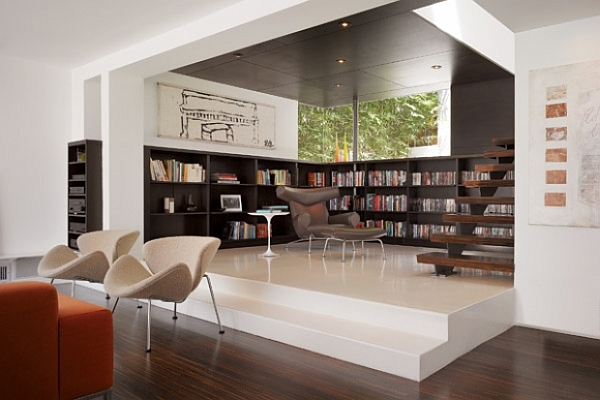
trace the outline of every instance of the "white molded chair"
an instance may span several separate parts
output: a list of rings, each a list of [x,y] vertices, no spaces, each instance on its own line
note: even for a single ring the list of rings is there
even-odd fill
[[[107,274],[104,283],[105,289],[109,295],[121,298],[148,299],[147,330],[147,353],[151,350],[150,340],[151,318],[151,300],[155,299],[175,303],[176,314],[176,304],[185,301],[191,292],[197,288],[203,277],[206,277],[219,327],[219,333],[224,333],[221,324],[210,279],[205,273],[208,266],[214,257],[221,243],[220,239],[212,237],[190,236],[177,236],[155,239],[148,242],[143,246],[143,255],[146,266],[132,256],[126,255],[119,258]],[[112,312],[116,309],[116,302]]]
[[[58,245],[54,247],[45,254],[38,265],[38,275],[43,277],[50,278],[52,283],[55,279],[73,280],[72,295],[74,297],[75,281],[79,280],[97,283],[103,283],[106,274],[113,262],[130,251],[139,235],[139,231],[117,230],[102,230],[83,234],[78,237],[77,242],[80,254],[65,245]]]

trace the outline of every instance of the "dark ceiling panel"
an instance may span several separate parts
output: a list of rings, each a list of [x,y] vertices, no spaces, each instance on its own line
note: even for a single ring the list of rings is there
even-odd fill
[[[446,84],[460,84],[504,78],[512,75],[447,35],[410,10],[439,2],[435,0],[403,0],[344,19],[353,23],[349,28],[344,29],[335,21],[217,57],[180,68],[174,72],[296,100],[302,103],[324,107],[328,107],[351,103],[354,96],[364,99],[375,100],[414,92],[421,88],[429,88]],[[432,70],[431,65],[442,65],[442,70]],[[336,62],[340,57],[348,61],[342,64]],[[236,52],[244,55],[236,60]]]

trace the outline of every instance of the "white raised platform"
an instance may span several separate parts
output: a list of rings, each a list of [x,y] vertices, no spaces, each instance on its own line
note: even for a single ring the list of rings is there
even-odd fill
[[[514,294],[512,277],[498,274],[475,274],[471,271],[445,278],[431,277],[432,267],[417,264],[415,258],[417,253],[431,250],[398,246],[386,246],[387,260],[383,260],[379,246],[367,247],[366,257],[348,255],[345,264],[340,261],[340,248],[333,248],[324,260],[318,248],[309,256],[304,246],[286,250],[282,245],[273,247],[282,256],[271,259],[259,257],[263,247],[220,250],[209,269],[222,322],[225,326],[410,379],[420,381],[484,342],[508,329],[513,324]],[[207,286],[204,281],[186,302],[178,306],[179,312],[210,321],[216,321]],[[170,305],[155,301],[160,307]]]

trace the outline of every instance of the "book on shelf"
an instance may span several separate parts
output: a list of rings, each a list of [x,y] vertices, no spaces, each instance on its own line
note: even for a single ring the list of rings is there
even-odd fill
[[[219,183],[239,183],[238,176],[234,173],[230,173],[219,172],[211,174],[211,181]]]
[[[229,240],[235,240],[252,239],[256,238],[256,226],[252,224],[247,223],[243,221],[229,221],[224,224],[222,234],[222,239]]]
[[[259,185],[291,185],[291,174],[288,170],[278,169],[267,169],[265,170],[257,170],[257,176],[256,183]]]
[[[184,163],[173,159],[169,160],[156,160],[150,159],[150,173],[152,181],[167,182],[188,182],[192,183],[201,182],[205,182],[205,169],[200,163]]]
[[[256,237],[259,238],[267,238],[268,236],[268,224],[266,223],[260,223],[256,224]]]
[[[261,208],[270,210],[272,212],[276,212],[287,211],[289,210],[289,206],[287,205],[265,205]]]
[[[320,187],[324,187],[326,184],[326,176],[324,172],[308,172],[307,175],[307,185],[309,186]]]

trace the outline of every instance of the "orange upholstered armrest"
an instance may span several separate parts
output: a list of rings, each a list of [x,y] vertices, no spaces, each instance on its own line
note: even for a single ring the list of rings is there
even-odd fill
[[[0,284],[0,341],[2,348],[0,359],[0,390],[2,399],[59,399],[58,376],[58,303],[56,289],[48,283],[36,282],[13,282]]]

